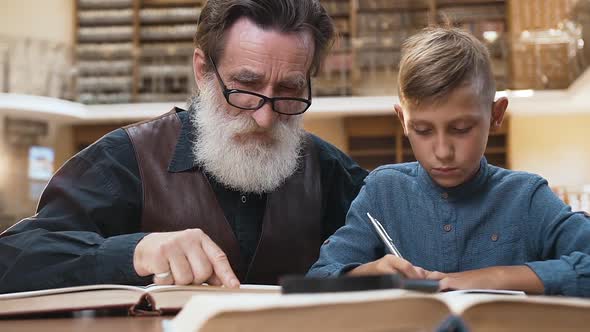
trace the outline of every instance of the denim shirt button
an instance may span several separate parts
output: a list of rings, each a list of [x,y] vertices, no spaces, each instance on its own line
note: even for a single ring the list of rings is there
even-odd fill
[[[327,239],[323,242],[323,245],[326,245],[330,243],[330,241],[331,240]]]
[[[494,243],[495,242],[499,239],[499,235],[497,234],[492,234],[491,239]]]
[[[445,232],[450,232],[452,229],[452,225],[450,224],[445,224],[443,228]]]
[[[447,192],[443,192],[441,195],[442,198],[444,199],[448,199],[449,195]]]

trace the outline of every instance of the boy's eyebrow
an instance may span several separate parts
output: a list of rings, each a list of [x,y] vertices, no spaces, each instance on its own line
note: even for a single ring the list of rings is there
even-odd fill
[[[428,121],[424,120],[410,120],[409,119],[408,124],[413,126],[418,125],[431,125],[432,123]]]
[[[479,116],[471,115],[465,115],[451,120],[449,123],[454,123],[468,121],[476,121],[480,118]]]
[[[453,125],[457,123],[464,122],[477,121],[481,117],[474,115],[464,115],[453,119],[447,122],[447,125]],[[427,120],[419,120],[411,119],[413,120],[408,120],[409,127],[410,126],[433,126],[432,122],[431,122]]]

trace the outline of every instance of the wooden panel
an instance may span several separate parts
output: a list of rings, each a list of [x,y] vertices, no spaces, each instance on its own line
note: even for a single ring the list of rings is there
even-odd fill
[[[398,127],[401,128],[397,116],[393,115],[388,116],[369,116],[347,117],[344,121],[345,129],[348,136],[373,136],[394,135]]]

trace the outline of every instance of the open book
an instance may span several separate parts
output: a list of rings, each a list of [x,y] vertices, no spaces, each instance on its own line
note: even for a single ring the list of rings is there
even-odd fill
[[[104,284],[53,289],[5,294],[0,294],[0,317],[65,312],[95,309],[120,309],[127,310],[134,315],[154,315],[178,312],[191,297],[196,294],[229,293],[254,293],[279,294],[281,288],[277,286],[255,285],[242,285],[240,289],[231,289],[220,287],[203,285],[185,286],[161,286],[151,285],[146,287],[109,284]]]
[[[455,293],[442,293],[431,295],[404,290],[403,289],[339,293],[278,295],[274,294],[196,294],[175,318],[164,322],[165,332],[176,332],[255,331],[259,332],[284,331],[432,331],[451,321],[476,331],[517,330],[590,330],[590,300],[571,298],[539,296]]]

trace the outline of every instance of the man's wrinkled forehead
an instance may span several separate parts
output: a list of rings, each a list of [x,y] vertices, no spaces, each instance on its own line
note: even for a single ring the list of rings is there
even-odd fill
[[[283,32],[276,28],[272,27],[262,27],[247,18],[240,18],[226,32],[226,50],[233,47],[237,47],[246,51],[256,49],[259,55],[264,56],[270,56],[281,59],[290,59],[295,62],[310,63],[314,49],[313,34],[307,29],[295,32]],[[281,47],[281,45],[288,45],[291,47]]]

